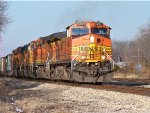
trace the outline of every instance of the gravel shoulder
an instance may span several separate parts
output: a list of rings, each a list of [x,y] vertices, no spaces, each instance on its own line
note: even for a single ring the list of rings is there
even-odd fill
[[[12,78],[0,77],[0,112],[3,113],[14,113],[18,112],[29,113],[49,113],[53,112],[56,113],[114,113],[148,113],[150,112],[150,97],[132,94],[116,92],[89,88],[78,87],[63,85],[51,83],[45,83],[34,81],[30,81]]]

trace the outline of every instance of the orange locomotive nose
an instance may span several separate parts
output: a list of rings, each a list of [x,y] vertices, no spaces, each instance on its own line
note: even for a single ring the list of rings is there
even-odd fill
[[[111,55],[111,40],[108,38],[106,38],[102,36],[95,34],[88,34],[90,35],[81,36],[77,38],[73,39],[72,44],[72,56],[73,56],[72,58],[78,54],[80,55],[75,59],[78,60],[80,62],[99,62],[104,60],[108,58],[107,57],[104,53],[103,50],[105,50],[105,52],[109,55]]]

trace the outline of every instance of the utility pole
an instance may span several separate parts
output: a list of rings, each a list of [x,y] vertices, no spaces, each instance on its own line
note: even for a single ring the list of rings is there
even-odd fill
[[[144,56],[140,56],[140,50],[138,46],[137,52],[137,56],[133,56],[131,57],[137,58],[138,61],[136,62],[138,63],[135,67],[138,74],[142,73],[141,72],[141,67],[142,67],[140,63],[140,57],[146,57]]]
[[[138,57],[137,55],[138,59],[138,64],[139,66],[139,61],[140,60],[139,56],[140,58],[139,53],[139,47],[138,49]]]
[[[137,58],[137,63],[140,64],[140,57],[146,57],[144,56],[140,56],[140,49],[138,48],[137,52],[137,56],[135,55],[130,56],[136,58]]]

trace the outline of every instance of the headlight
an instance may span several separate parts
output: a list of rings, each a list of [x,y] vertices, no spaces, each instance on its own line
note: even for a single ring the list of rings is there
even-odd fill
[[[85,59],[85,56],[82,56],[82,59]]]
[[[93,43],[94,43],[94,36],[91,36],[90,38],[90,42]]]
[[[105,59],[105,56],[103,55],[101,56],[102,60]]]
[[[29,45],[28,50],[31,50],[31,47]]]

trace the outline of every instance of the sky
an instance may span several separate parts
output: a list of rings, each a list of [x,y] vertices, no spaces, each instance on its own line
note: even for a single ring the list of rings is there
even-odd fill
[[[138,32],[140,27],[147,24],[149,22],[150,18],[150,2],[136,2],[124,1],[126,2],[118,1],[94,1],[96,2],[90,1],[70,1],[72,2],[66,1],[55,1],[57,2],[51,1],[23,1],[25,2],[19,1],[8,1],[9,8],[8,9],[8,14],[11,19],[12,22],[8,25],[5,31],[6,32],[2,34],[3,39],[2,48],[2,56],[4,56],[12,52],[12,50],[20,46],[22,46],[40,37],[49,35],[55,32],[57,32],[64,31],[66,27],[70,25],[77,20],[100,21],[109,26],[112,28],[111,33],[111,39],[114,40],[131,40],[135,38]]]

